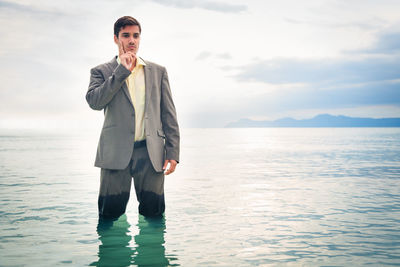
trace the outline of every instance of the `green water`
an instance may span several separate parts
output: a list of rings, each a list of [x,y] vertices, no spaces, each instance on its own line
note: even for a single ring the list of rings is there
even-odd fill
[[[98,252],[98,260],[90,264],[90,266],[125,266],[136,265],[140,266],[144,265],[163,266],[179,266],[173,262],[178,259],[173,255],[166,255],[164,244],[164,235],[166,227],[165,224],[165,218],[160,218],[150,219],[139,215],[138,223],[134,226],[139,229],[139,233],[133,236],[130,230],[131,226],[127,220],[126,215],[122,215],[117,221],[99,221],[97,228],[100,242]]]

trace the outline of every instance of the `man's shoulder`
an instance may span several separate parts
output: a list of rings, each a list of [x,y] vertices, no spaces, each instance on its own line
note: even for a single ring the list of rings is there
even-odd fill
[[[148,60],[146,60],[142,58],[143,61],[145,62],[146,66],[163,71],[166,69],[165,67],[161,65]]]
[[[104,71],[106,70],[110,70],[113,71],[118,64],[116,60],[117,57],[115,55],[112,59],[107,62],[100,64],[92,68],[92,69],[96,69]]]

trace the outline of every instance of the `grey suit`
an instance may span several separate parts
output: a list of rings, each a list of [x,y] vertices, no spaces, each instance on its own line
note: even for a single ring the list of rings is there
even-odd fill
[[[86,99],[90,107],[96,110],[100,110],[104,109],[105,118],[98,145],[95,166],[108,169],[122,169],[126,168],[130,160],[133,148],[133,142],[135,134],[135,125],[134,121],[135,117],[133,105],[125,80],[130,75],[130,71],[116,61],[116,56],[110,62],[103,64],[91,69],[91,75],[89,87],[86,95]],[[161,173],[163,164],[165,159],[171,159],[179,161],[179,143],[180,137],[175,108],[172,98],[166,69],[163,67],[151,62],[145,61],[146,64],[144,68],[145,76],[145,125],[146,143],[150,159],[155,170]]]
[[[145,61],[144,71],[145,77],[145,105],[144,120],[145,142],[134,142],[135,134],[135,110],[125,80],[132,73],[122,65],[117,63],[115,56],[111,61],[91,69],[90,83],[86,96],[86,100],[91,108],[97,110],[104,110],[104,121],[97,150],[95,165],[101,168],[100,183],[100,189],[98,203],[100,217],[116,218],[124,213],[130,196],[131,181],[133,176],[137,198],[139,202],[139,213],[146,216],[159,216],[165,211],[164,192],[164,175],[162,167],[165,159],[179,161],[179,145],[180,137],[175,108],[172,98],[167,73],[165,68],[154,63]]]

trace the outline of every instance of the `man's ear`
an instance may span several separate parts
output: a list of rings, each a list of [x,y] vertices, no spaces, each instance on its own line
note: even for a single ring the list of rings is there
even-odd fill
[[[116,35],[114,35],[114,41],[116,45],[117,43],[118,45],[119,41]]]

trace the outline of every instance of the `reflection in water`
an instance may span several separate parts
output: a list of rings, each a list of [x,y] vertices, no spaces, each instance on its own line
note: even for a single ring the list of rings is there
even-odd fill
[[[153,218],[146,218],[140,215],[139,216],[139,221],[138,225],[139,229],[139,234],[134,237],[135,242],[137,246],[135,255],[133,257],[133,263],[139,266],[144,265],[167,266],[177,266],[178,264],[173,265],[171,262],[177,260],[177,258],[169,256],[168,259],[165,254],[164,240],[165,226],[165,217]]]
[[[135,253],[129,245],[132,238],[129,234],[129,229],[130,225],[127,221],[126,215],[122,215],[117,221],[105,220],[99,219],[97,230],[101,244],[99,245],[98,256],[99,258],[97,262],[93,262],[90,266],[130,266],[132,255]]]
[[[155,218],[146,218],[140,215],[138,223],[139,233],[134,238],[136,246],[130,246],[131,237],[129,228],[130,226],[124,213],[117,221],[103,220],[99,219],[97,230],[101,243],[99,246],[98,257],[98,261],[90,264],[92,266],[130,266],[134,265],[139,266],[149,265],[158,266],[178,266],[170,262],[178,259],[174,257],[166,257],[164,244],[165,222],[165,217]]]

